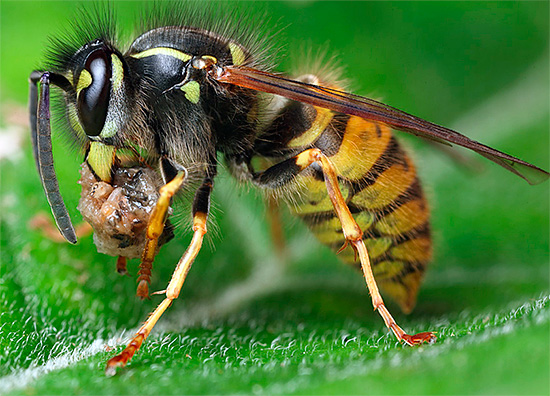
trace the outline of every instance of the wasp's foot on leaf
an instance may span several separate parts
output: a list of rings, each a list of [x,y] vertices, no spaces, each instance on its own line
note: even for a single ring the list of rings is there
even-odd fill
[[[404,334],[402,337],[402,339],[407,345],[412,346],[419,345],[423,343],[425,343],[432,344],[436,342],[437,337],[436,337],[434,332],[422,332],[417,334],[410,336],[412,335]]]

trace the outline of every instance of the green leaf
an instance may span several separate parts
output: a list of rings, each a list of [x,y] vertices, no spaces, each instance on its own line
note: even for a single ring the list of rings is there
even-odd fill
[[[301,224],[284,212],[289,251],[284,262],[272,244],[260,195],[237,187],[224,171],[216,182],[214,201],[217,229],[193,266],[181,294],[128,366],[111,379],[104,376],[104,365],[124,344],[160,300],[159,295],[141,303],[135,296],[137,261],[129,262],[130,278],[116,275],[114,258],[97,254],[90,236],[75,246],[56,244],[29,227],[29,222],[39,211],[49,212],[32,157],[28,133],[8,105],[26,103],[28,74],[43,62],[47,35],[57,35],[75,10],[72,2],[0,2],[2,115],[0,149],[14,142],[12,154],[0,157],[0,394],[536,394],[549,394],[549,191],[547,183],[533,187],[491,163],[465,153],[484,170],[475,173],[461,168],[432,147],[408,138],[431,200],[436,256],[423,285],[416,310],[406,317],[389,305],[399,324],[410,332],[436,330],[439,342],[413,349],[399,345],[375,312],[360,274],[341,264],[329,250],[318,245]],[[454,128],[471,137],[549,169],[548,2],[355,2],[349,3],[271,2],[248,5],[265,9],[274,24],[289,25],[275,41],[289,51],[277,51],[281,70],[304,71],[302,42],[311,42],[312,55],[325,45],[345,68],[354,92],[369,95],[411,113]],[[65,149],[63,136],[55,136],[54,153],[61,190],[74,221],[81,219],[77,211],[79,154]],[[176,238],[162,249],[154,264],[152,291],[164,289],[189,239],[189,231],[181,224]],[[134,2],[114,3],[128,34],[136,6]],[[182,207],[179,218],[188,216]]]

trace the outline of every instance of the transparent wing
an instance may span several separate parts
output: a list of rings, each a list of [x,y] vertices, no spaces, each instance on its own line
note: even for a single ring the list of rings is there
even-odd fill
[[[339,112],[385,123],[397,130],[406,132],[447,145],[451,143],[467,148],[476,152],[521,177],[531,184],[537,184],[549,179],[549,173],[531,164],[473,140],[457,132],[422,119],[392,107],[371,99],[325,87],[288,79],[278,75],[245,67],[229,66],[209,75],[217,81],[282,96],[290,99]]]

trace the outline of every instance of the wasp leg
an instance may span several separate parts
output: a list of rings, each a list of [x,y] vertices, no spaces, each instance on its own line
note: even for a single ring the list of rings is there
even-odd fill
[[[116,264],[116,268],[117,272],[121,275],[129,275],[127,269],[127,258],[122,256],[118,256]]]
[[[169,206],[172,198],[176,193],[184,182],[186,175],[186,171],[179,171],[173,179],[161,188],[159,192],[160,196],[151,214],[146,233],[146,244],[142,255],[142,259],[140,265],[137,292],[137,296],[144,299],[149,297],[149,287],[152,265],[157,250],[158,240],[163,232]]]
[[[202,245],[203,238],[206,231],[206,215],[195,217],[193,226],[194,234],[191,243],[181,259],[180,259],[166,290],[164,292],[166,297],[150,315],[143,325],[142,325],[123,351],[118,355],[112,358],[107,362],[106,375],[114,375],[117,368],[125,366],[142,344],[166,309],[171,305],[172,301],[178,297],[189,270]]]
[[[179,261],[166,290],[154,294],[165,294],[165,298],[151,314],[126,347],[120,354],[112,358],[107,362],[106,375],[114,375],[117,368],[125,366],[142,344],[166,309],[171,305],[172,301],[178,297],[190,268],[201,248],[204,236],[207,231],[206,224],[209,211],[210,201],[209,199],[212,188],[212,178],[208,177],[203,183],[195,195],[193,210],[194,214],[193,221],[193,230],[194,232],[192,240],[186,251]]]
[[[425,342],[435,342],[435,336],[433,332],[424,332],[413,335],[406,334],[397,324],[385,306],[373,274],[368,253],[363,241],[363,233],[353,217],[345,201],[338,184],[337,172],[327,156],[315,148],[306,150],[294,157],[275,165],[263,172],[254,175],[254,181],[258,184],[268,187],[279,187],[291,180],[299,173],[314,163],[320,165],[323,173],[328,194],[341,224],[346,243],[351,245],[359,255],[362,269],[371,297],[374,308],[382,317],[387,327],[394,333],[398,340],[410,345],[415,345]]]

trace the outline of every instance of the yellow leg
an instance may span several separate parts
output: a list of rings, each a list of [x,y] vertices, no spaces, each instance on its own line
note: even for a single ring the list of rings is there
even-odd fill
[[[195,258],[200,250],[206,230],[206,219],[207,215],[199,212],[194,217],[193,229],[194,233],[191,243],[182,257],[179,261],[166,290],[154,294],[165,294],[165,298],[151,314],[126,347],[120,354],[110,359],[107,363],[106,374],[110,376],[115,374],[117,368],[125,366],[142,344],[166,309],[171,305],[172,301],[178,297],[187,275]]]
[[[362,239],[362,231],[351,214],[339,188],[337,176],[337,172],[327,156],[322,153],[319,149],[310,149],[299,154],[296,158],[296,165],[303,169],[315,162],[319,163],[322,168],[328,193],[342,226],[343,232],[346,239],[346,244],[350,243],[355,250],[359,255],[362,269],[371,297],[374,308],[382,317],[386,325],[395,334],[399,341],[402,341],[409,345],[415,345],[425,342],[434,342],[436,338],[433,332],[423,332],[412,336],[405,333],[397,324],[385,306],[377,286],[372,270],[367,250]]]
[[[152,265],[156,252],[159,238],[163,232],[169,206],[172,198],[180,188],[186,176],[186,171],[179,171],[175,178],[161,188],[159,191],[160,196],[153,210],[147,228],[146,235],[147,241],[142,256],[142,260],[140,264],[137,292],[137,296],[143,299],[149,297],[149,287]]]

